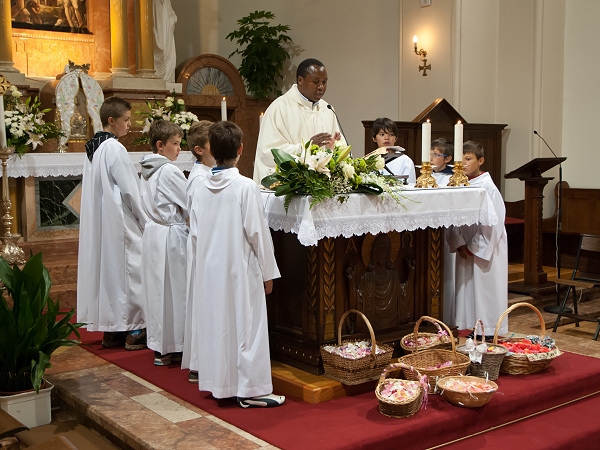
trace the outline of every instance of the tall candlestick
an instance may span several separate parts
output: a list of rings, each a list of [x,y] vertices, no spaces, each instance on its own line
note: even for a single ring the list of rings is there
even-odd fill
[[[227,108],[226,99],[224,96],[221,102],[221,120],[223,121],[227,121]]]
[[[463,125],[459,120],[454,129],[454,161],[462,161],[463,157]]]
[[[0,95],[0,148],[7,147],[6,130],[5,126],[4,109],[4,100],[3,95]]]
[[[264,115],[264,112],[261,112],[259,116],[259,130],[262,126],[262,123]]]
[[[427,122],[422,123],[422,162],[430,162],[431,130],[431,124],[428,118]]]

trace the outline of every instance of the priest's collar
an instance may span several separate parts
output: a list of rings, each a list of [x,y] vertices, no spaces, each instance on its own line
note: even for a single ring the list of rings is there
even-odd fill
[[[307,98],[301,93],[299,89],[298,88],[298,92],[302,99],[303,99],[308,102],[312,103],[312,108],[314,108],[319,105],[319,101],[313,102]]]

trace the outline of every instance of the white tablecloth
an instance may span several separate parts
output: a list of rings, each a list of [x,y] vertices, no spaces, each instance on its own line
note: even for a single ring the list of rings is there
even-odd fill
[[[403,192],[402,206],[386,195],[377,196],[360,194],[351,194],[345,202],[341,203],[336,199],[329,199],[310,208],[310,198],[306,196],[299,196],[292,199],[287,215],[284,208],[284,197],[277,197],[271,192],[262,192],[263,203],[270,228],[296,234],[300,243],[306,246],[316,245],[321,238],[343,236],[348,238],[354,235],[373,234],[384,232],[423,229],[427,227],[447,227],[451,225],[469,225],[477,223],[485,225],[494,225],[498,220],[491,201],[484,188],[466,187],[423,189],[406,188]]]
[[[13,178],[22,177],[47,177],[70,176],[77,176],[82,174],[84,159],[87,157],[85,152],[65,153],[28,153],[20,157],[14,154],[9,158],[7,168],[8,176]],[[196,159],[189,151],[181,152],[174,164],[182,170],[190,171]],[[129,152],[132,161],[138,171],[142,171],[139,162],[142,157],[152,152]],[[3,176],[0,169],[0,177]]]

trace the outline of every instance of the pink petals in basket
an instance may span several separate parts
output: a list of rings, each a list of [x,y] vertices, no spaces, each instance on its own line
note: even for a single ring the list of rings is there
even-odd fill
[[[323,350],[340,357],[353,360],[362,358],[371,355],[371,343],[367,341],[361,341],[357,342],[348,342],[341,346],[333,345],[323,346]],[[385,351],[378,347],[377,346],[376,354],[381,354]]]

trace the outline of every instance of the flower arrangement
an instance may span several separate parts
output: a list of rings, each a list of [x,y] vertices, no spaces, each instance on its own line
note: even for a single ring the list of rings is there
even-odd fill
[[[184,132],[184,136],[182,140],[182,145],[185,145],[185,141],[189,128],[194,121],[198,121],[198,117],[193,113],[186,111],[185,103],[183,99],[176,99],[173,97],[166,97],[163,105],[155,99],[154,103],[146,102],[150,111],[136,111],[144,119],[136,122],[144,126],[142,132],[144,135],[134,141],[134,144],[144,144],[149,143],[148,132],[153,121],[162,119],[173,122],[180,126]]]
[[[22,155],[27,152],[30,148],[35,149],[50,139],[64,135],[52,121],[47,123],[43,120],[44,115],[51,109],[40,109],[41,104],[37,96],[34,98],[29,97],[23,102],[21,98],[23,94],[14,86],[10,86],[4,97],[4,118],[6,130],[7,142],[7,146],[13,147],[17,154]]]
[[[278,149],[271,149],[276,165],[275,172],[262,179],[261,183],[264,187],[275,190],[275,196],[285,196],[284,204],[286,212],[294,195],[303,194],[311,196],[310,208],[326,199],[337,197],[342,202],[346,199],[346,195],[350,193],[363,193],[379,195],[385,192],[400,203],[398,192],[399,186],[393,178],[385,177],[379,173],[386,163],[379,154],[371,154],[363,158],[350,158],[351,146],[341,145],[338,141],[332,150],[309,142],[300,146],[290,154]]]

